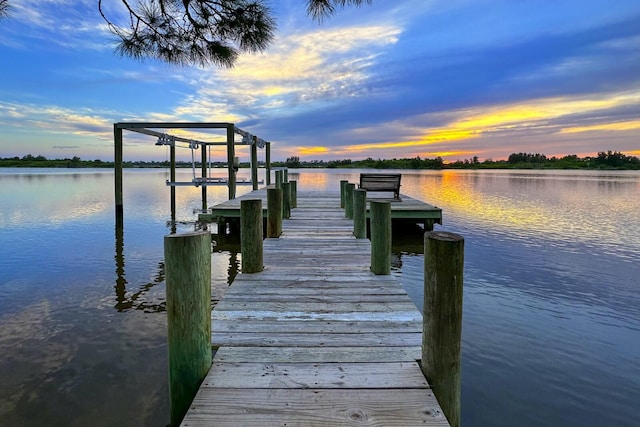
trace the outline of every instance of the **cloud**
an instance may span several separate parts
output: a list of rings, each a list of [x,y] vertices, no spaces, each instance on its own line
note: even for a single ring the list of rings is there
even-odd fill
[[[97,3],[91,0],[23,0],[11,2],[11,17],[3,23],[3,33],[0,42],[4,45],[29,49],[29,44],[26,39],[32,39],[45,41],[48,48],[55,46],[59,48],[77,50],[84,49],[98,51],[113,49],[113,37],[106,23],[101,17],[98,10]]]
[[[24,104],[0,102],[0,124],[5,128],[42,129],[52,133],[78,135],[89,135],[98,139],[113,140],[113,125],[112,112],[100,112],[87,109],[74,110],[55,106],[44,106],[33,104]]]
[[[570,152],[608,148],[619,149],[636,148],[638,131],[640,80],[640,9],[630,1],[611,8],[609,2],[597,0],[586,6],[575,0],[544,6],[528,2],[474,1],[466,0],[382,3],[360,8],[347,8],[320,27],[304,16],[303,5],[295,2],[276,3],[283,26],[276,41],[265,54],[243,55],[233,69],[172,67],[152,61],[142,64],[105,57],[102,51],[111,37],[98,14],[94,0],[26,1],[0,38],[0,44],[23,43],[30,55],[16,56],[16,49],[7,49],[24,71],[18,78],[8,74],[8,84],[1,88],[0,119],[3,129],[47,132],[61,139],[66,135],[111,142],[113,121],[194,121],[231,122],[274,143],[273,153],[328,158],[332,157],[473,156],[501,157],[526,145]],[[205,141],[217,135],[185,132],[180,135]],[[134,135],[127,137],[127,144],[142,143],[144,138]],[[34,57],[52,62],[25,67]],[[107,3],[119,17],[121,2]]]
[[[640,86],[636,91],[596,96],[545,98],[520,102],[451,110],[445,113],[429,113],[335,133],[329,140],[335,142],[324,152],[336,155],[349,155],[359,157],[367,157],[374,153],[382,153],[381,157],[393,156],[400,150],[408,155],[437,156],[453,158],[474,152],[474,143],[476,153],[491,153],[486,157],[502,157],[511,153],[509,146],[499,145],[498,141],[532,140],[530,138],[546,138],[549,142],[562,141],[565,134],[575,134],[596,131],[607,131],[610,139],[615,139],[617,133],[626,138],[626,132],[640,129]],[[296,146],[295,151],[303,156],[315,153]]]
[[[234,68],[226,70],[200,70],[199,75],[194,81],[198,94],[186,98],[180,107],[174,110],[179,116],[199,118],[203,120],[218,120],[222,117],[235,121],[251,120],[258,116],[263,120],[280,115],[290,115],[297,111],[309,111],[347,97],[356,97],[366,91],[366,83],[370,71],[384,48],[396,42],[401,30],[392,26],[357,26],[292,34],[278,39],[266,54],[241,56]]]

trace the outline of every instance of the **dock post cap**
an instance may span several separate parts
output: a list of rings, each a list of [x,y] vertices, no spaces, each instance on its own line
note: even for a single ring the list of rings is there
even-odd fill
[[[456,233],[444,231],[430,231],[425,233],[425,239],[430,239],[442,241],[464,241],[464,237]]]

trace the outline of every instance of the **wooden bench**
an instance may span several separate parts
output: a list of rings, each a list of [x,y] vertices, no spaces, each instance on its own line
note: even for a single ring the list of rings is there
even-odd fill
[[[360,176],[359,188],[369,191],[392,191],[394,194],[394,199],[399,200],[400,198],[400,188],[401,174],[370,174],[362,173]]]

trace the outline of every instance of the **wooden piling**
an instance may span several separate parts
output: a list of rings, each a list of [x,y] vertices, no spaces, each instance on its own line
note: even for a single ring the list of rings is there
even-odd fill
[[[460,423],[460,397],[461,383],[460,368],[463,286],[464,238],[456,233],[440,232],[425,232],[424,243],[424,298],[422,356],[421,368],[430,383],[447,419],[452,427],[458,427]]]
[[[290,181],[291,201],[291,208],[297,208],[297,182],[296,180],[292,180]]]
[[[242,260],[242,273],[256,273],[263,270],[263,234],[262,201],[259,199],[248,199],[241,201],[241,223],[240,228]]]
[[[282,232],[282,206],[283,192],[281,188],[267,188],[267,237],[272,238],[276,238],[280,236]]]
[[[115,196],[116,215],[117,215],[123,212],[123,130],[114,123],[114,174]]]
[[[177,427],[186,413],[202,381],[205,377],[212,363],[211,340],[211,235],[207,230],[190,233],[166,235],[164,239],[164,250],[166,278],[166,297],[168,332],[168,354],[171,425]]]
[[[257,191],[258,187],[258,166],[257,143],[257,137],[254,135],[252,139],[251,152],[251,171],[252,189]]]
[[[345,200],[346,184],[349,182],[346,180],[341,180],[340,183],[340,207],[344,209],[345,207]]]
[[[282,215],[283,219],[289,219],[291,214],[291,184],[288,182],[283,182],[282,185],[283,194]]]
[[[227,124],[227,153],[228,175],[228,199],[231,200],[235,199],[236,195],[236,172],[234,159],[235,157],[235,145],[234,141],[235,137],[235,128],[233,124]]]
[[[357,239],[362,239],[366,238],[366,190],[358,189],[353,190],[353,213],[354,235]]]
[[[281,170],[276,170],[275,173],[275,182],[276,188],[282,188],[283,178],[283,171]]]
[[[288,169],[284,168],[286,169],[283,169],[283,183],[287,183],[289,182],[288,175]]]
[[[207,147],[204,143],[200,146],[201,152],[201,178],[207,178]],[[203,185],[201,189],[201,209],[205,212],[208,206],[207,201],[207,186]]]
[[[377,275],[389,275],[391,268],[391,245],[392,241],[391,212],[391,207],[390,202],[382,201],[375,201],[371,200],[370,204],[371,246],[371,271]]]
[[[270,142],[266,142],[265,147],[265,185],[268,185],[267,186],[271,184],[271,163]]]
[[[347,183],[345,187],[345,217],[351,219],[353,218],[353,193],[355,188],[355,184]]]

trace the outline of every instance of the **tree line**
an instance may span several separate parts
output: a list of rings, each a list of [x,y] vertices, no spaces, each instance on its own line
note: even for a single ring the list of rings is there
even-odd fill
[[[448,168],[468,169],[468,168],[509,169],[625,169],[640,170],[640,158],[633,156],[626,155],[622,152],[609,150],[598,152],[596,156],[590,156],[580,157],[575,154],[567,155],[560,157],[553,156],[548,158],[545,154],[535,153],[512,153],[507,160],[501,160],[495,161],[488,159],[482,162],[476,157],[454,162],[447,165]]]
[[[285,161],[275,161],[271,163],[271,167],[306,168],[351,168],[374,169],[532,169],[625,169],[640,170],[640,158],[633,156],[625,155],[622,151],[599,151],[596,156],[580,157],[574,154],[561,157],[551,157],[538,153],[513,153],[505,160],[494,161],[490,158],[481,162],[477,156],[471,158],[450,163],[445,163],[442,158],[438,157],[431,159],[418,156],[412,158],[374,159],[370,157],[363,160],[342,159],[338,160],[302,160],[297,156],[288,157]],[[48,159],[42,155],[34,156],[29,154],[21,157],[0,158],[0,167],[33,167],[42,168],[49,167],[72,168],[113,168],[115,163],[111,161],[93,160],[83,160],[77,156],[61,159]],[[171,167],[169,161],[124,161],[123,168],[166,168]],[[177,161],[176,168],[189,168],[193,166],[191,162]],[[226,168],[226,162],[211,162],[210,166],[216,168]],[[242,168],[249,168],[249,163],[245,162],[238,165]],[[200,163],[196,163],[196,167],[200,167]]]

